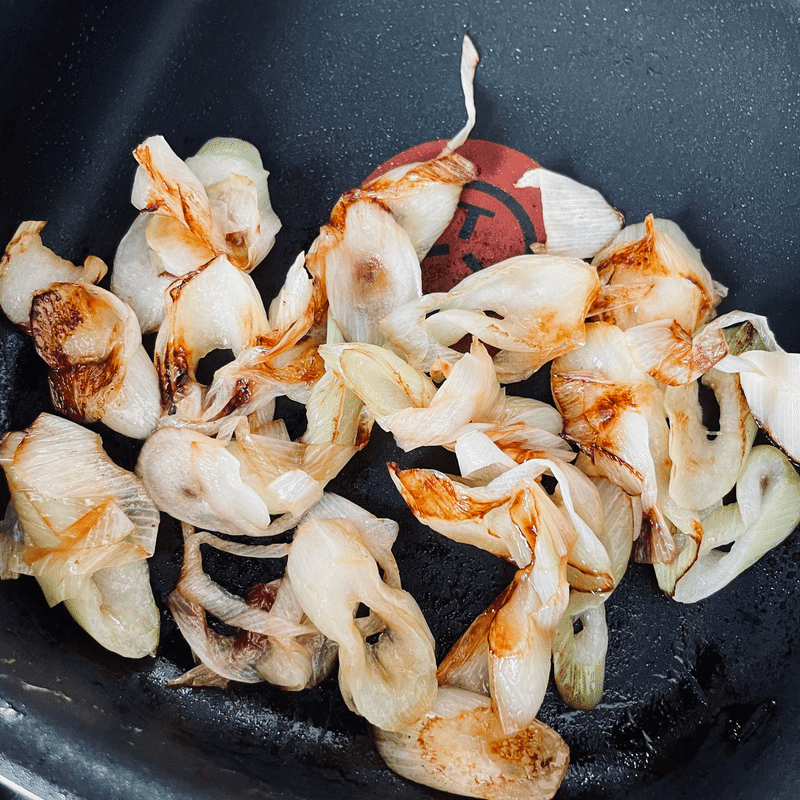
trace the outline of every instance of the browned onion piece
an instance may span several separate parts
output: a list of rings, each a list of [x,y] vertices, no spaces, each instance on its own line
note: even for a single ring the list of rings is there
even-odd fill
[[[102,422],[118,432],[133,438],[144,438],[155,428],[159,415],[158,381],[155,370],[142,345],[140,328],[133,311],[110,292],[90,284],[76,283],[55,283],[37,293],[31,303],[30,329],[37,351],[48,365],[51,396],[57,410],[78,422]]]
[[[454,687],[440,687],[434,706],[416,723],[394,733],[374,728],[375,747],[388,766],[405,778],[442,791],[489,800],[549,800],[556,792],[564,777],[569,761],[569,749],[557,733],[537,719],[523,730],[509,735],[501,727],[499,721],[491,709],[488,697]]]

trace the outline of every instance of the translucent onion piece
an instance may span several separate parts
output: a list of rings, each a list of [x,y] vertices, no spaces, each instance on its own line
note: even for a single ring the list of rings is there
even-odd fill
[[[477,473],[484,473],[489,468],[496,468],[494,477],[517,465],[513,458],[507,455],[484,433],[478,430],[472,430],[459,437],[456,441],[454,450],[457,458],[460,472],[463,477],[471,477]]]
[[[330,370],[317,382],[311,392],[306,408],[307,428],[301,440],[308,444],[328,442],[344,445],[364,445],[369,439],[373,418],[365,408],[359,397],[351,391],[340,377]]]
[[[310,660],[295,638],[284,639],[244,631],[235,635],[224,636],[213,630],[208,624],[203,606],[187,599],[176,589],[168,597],[168,606],[184,637],[204,668],[192,670],[169,684],[175,686],[193,686],[226,685],[231,680],[246,683],[257,683],[266,680],[285,689],[298,691],[308,687],[310,676]],[[253,608],[269,610],[253,603]]]
[[[399,225],[406,231],[414,247],[417,257],[421,261],[448,226],[456,210],[463,186],[477,178],[477,170],[471,162],[458,154],[450,153],[425,162],[400,166],[361,186],[361,190],[386,205]]]
[[[318,352],[318,342],[310,338],[277,353],[269,346],[255,346],[241,352],[236,359],[217,370],[212,383],[204,393],[193,394],[189,392],[176,404],[175,415],[161,417],[161,425],[189,425],[208,434],[216,433],[224,423],[226,416],[234,412],[247,415],[256,414],[270,408],[277,397],[285,396],[299,403],[307,403],[313,386],[324,374],[324,364]]]
[[[263,259],[271,247],[280,224],[270,205],[266,173],[256,148],[240,139],[212,139],[193,157],[182,163],[162,137],[150,137],[134,152],[141,165],[136,175],[132,199],[137,208],[152,212],[138,217],[122,240],[116,254],[112,279],[112,290],[133,307],[145,332],[156,331],[164,316],[164,292],[171,281],[201,267],[218,255],[225,254],[237,268],[248,272]]]
[[[587,710],[597,705],[602,697],[608,636],[605,619],[604,604],[612,592],[594,595],[572,591],[567,609],[557,627],[553,645],[554,677],[561,697],[572,707]],[[603,507],[603,526],[598,535],[608,554],[614,586],[618,586],[627,568],[634,540],[641,523],[641,508],[638,498],[633,498],[606,478],[593,477],[592,481],[597,488]],[[575,623],[583,626],[577,634],[574,629]]]
[[[514,587],[513,582],[493,601],[487,609],[478,616],[452,647],[439,665],[437,676],[440,686],[452,686],[485,695],[490,695],[489,657],[488,631],[498,611],[505,603]]]
[[[504,420],[503,422],[482,427],[483,432],[507,455],[520,464],[529,458],[533,452],[539,455],[543,454],[548,458],[557,458],[571,462],[575,457],[575,453],[567,442],[561,437],[542,428],[520,422],[509,422]]]
[[[460,74],[462,87],[468,119],[464,127],[446,145],[441,155],[444,156],[453,151],[465,143],[476,121],[476,112],[474,98],[474,77],[479,61],[479,56],[469,36],[465,34],[462,40],[462,48],[460,68]]]
[[[204,187],[192,170],[177,156],[162,136],[152,136],[140,144],[133,153],[139,165],[135,175],[131,199],[134,206],[140,210],[158,213],[183,223],[195,239],[209,250],[211,254],[224,252],[224,241],[214,229],[211,213],[211,207]]]
[[[265,338],[265,346],[269,347],[273,357],[296,345],[318,325],[323,312],[327,311],[327,302],[322,293],[319,280],[311,277],[305,267],[305,254],[301,252],[288,271],[280,291],[270,304],[269,313],[270,332]],[[326,320],[331,316],[327,313]]]
[[[601,499],[603,510],[603,524],[597,535],[607,552],[614,586],[618,586],[627,570],[633,543],[640,529],[642,512],[639,498],[630,496],[614,483],[602,477],[591,477]]]
[[[373,416],[382,417],[411,408],[428,407],[437,393],[436,387],[428,377],[418,370],[410,366],[398,356],[383,347],[361,343],[331,344],[320,346],[320,354],[327,364],[342,380],[349,389],[363,401]]]
[[[328,672],[332,666],[336,648],[311,625],[297,603],[288,580],[284,578],[254,587],[245,600],[231,594],[210,579],[202,568],[200,544],[228,550],[230,545],[205,532],[194,533],[192,526],[184,526],[185,555],[180,580],[167,602],[182,632],[205,669],[194,670],[175,681],[172,685],[224,685],[229,679],[251,683],[264,680],[289,690],[298,691],[317,684]],[[235,635],[222,636],[211,629],[206,618],[207,611],[226,623],[240,629]],[[287,554],[288,546],[274,545],[260,550],[275,549],[274,557]]]
[[[83,267],[76,267],[70,262],[59,257],[42,243],[40,234],[46,223],[42,221],[28,221],[20,224],[0,260],[0,305],[11,322],[28,329],[31,302],[34,295],[52,283],[60,282],[93,284],[99,282],[106,274],[107,268],[103,260],[89,255]]]
[[[453,445],[461,432],[470,423],[492,422],[503,409],[503,392],[495,374],[491,358],[481,343],[476,341],[468,353],[461,358],[438,389],[427,407],[415,407],[400,409],[385,415],[376,415],[376,422],[382,428],[393,433],[398,444],[406,452],[422,446]]]
[[[540,188],[543,219],[546,236],[544,250],[547,254],[568,256],[583,259],[591,258],[602,248],[607,245],[623,225],[624,219],[621,213],[608,204],[599,192],[569,178],[540,167],[524,173],[515,185],[517,188],[530,187]]]
[[[587,591],[604,591],[613,587],[609,557],[603,545],[578,511],[592,507],[593,499],[586,500],[581,494],[596,494],[594,487],[573,467],[560,461],[537,457],[506,471],[484,486],[467,485],[434,470],[413,469],[401,470],[394,464],[389,464],[390,476],[411,510],[419,520],[437,532],[456,541],[476,546],[523,567],[530,563],[536,527],[547,522],[573,538],[569,556],[572,582]],[[556,506],[537,484],[536,479],[547,470],[559,481],[561,507]],[[537,494],[534,503],[530,492]]]
[[[700,325],[710,319],[715,308],[728,291],[714,282],[702,262],[699,252],[675,223],[648,215],[643,223],[626,226],[614,238],[611,243],[596,255],[593,262],[604,285],[641,284],[648,281],[652,284],[650,291],[629,306],[620,307],[601,315],[600,320],[614,323],[624,329],[656,320],[673,319],[689,334],[693,334]]]
[[[144,438],[155,428],[160,414],[160,396],[155,368],[143,348],[138,322],[132,310],[110,292],[90,284],[72,283],[56,283],[37,293],[33,298],[30,317],[31,332],[38,354],[48,363],[51,394],[56,409],[78,422],[103,422],[115,431],[134,438]]]
[[[175,518],[199,527],[228,534],[258,536],[270,535],[270,510],[258,491],[243,481],[241,462],[226,448],[225,443],[186,428],[165,427],[158,430],[145,442],[137,462],[136,471],[158,507]]]
[[[388,585],[381,579],[376,561],[361,539],[356,526],[348,520],[310,518],[297,529],[287,563],[287,571],[300,606],[320,631],[339,645],[339,681],[342,694],[348,707],[378,727],[388,730],[397,730],[415,722],[431,708],[437,691],[436,670],[432,636],[417,604],[408,593]],[[362,603],[386,625],[375,644],[368,644],[355,621],[355,614]]]
[[[490,512],[508,502],[510,498],[506,496],[498,498],[495,492],[485,487],[468,487],[435,470],[402,470],[395,464],[389,464],[390,476],[412,512],[420,522],[427,525],[437,532],[455,541],[475,546],[507,560],[513,560],[510,545],[495,525],[498,515]],[[530,555],[523,546],[523,560]]]
[[[613,586],[609,556],[597,535],[602,526],[603,510],[601,498],[593,483],[577,468],[561,461],[549,459],[541,453],[529,452],[520,467],[511,458],[504,462],[496,445],[475,435],[463,437],[473,448],[472,459],[500,466],[502,473],[489,484],[499,493],[506,491],[515,492],[545,471],[549,472],[559,481],[552,499],[577,534],[577,539],[570,551],[568,575],[571,586],[585,591],[609,591]],[[524,527],[515,516],[515,505],[511,504],[511,520],[516,528]],[[460,464],[473,465],[464,459],[464,445],[462,441],[462,457]],[[516,561],[522,567],[526,561]]]
[[[241,474],[243,481],[256,490],[269,508],[271,514],[287,512],[294,516],[299,517],[322,497],[323,487],[336,475],[359,448],[353,445],[341,445],[333,443],[308,444],[287,441],[268,435],[251,433],[248,422],[241,416],[235,430],[235,440],[228,444],[227,449],[241,464]]]
[[[584,340],[584,318],[600,286],[596,272],[581,260],[547,255],[526,255],[512,258],[481,270],[467,277],[449,292],[429,295],[400,307],[383,320],[380,327],[390,345],[404,354],[411,365],[428,372],[438,358],[454,363],[463,355],[452,346],[469,334],[504,353],[495,356],[495,367],[502,382],[512,382],[524,379],[549,360],[582,344]],[[519,361],[509,356],[523,356]]]
[[[549,403],[531,398],[512,396],[506,395],[505,400],[505,411],[503,417],[504,421],[511,424],[520,422],[530,426],[540,428],[557,436],[561,434],[563,429],[563,419],[557,409]]]
[[[748,350],[759,350],[778,351],[782,350],[770,328],[765,316],[739,310],[733,310],[717,317],[707,324],[703,330],[705,332],[712,330],[724,330],[732,357]]]
[[[0,449],[0,464],[4,468],[25,543],[24,556],[50,602],[63,601],[74,618],[103,646],[126,657],[138,658],[155,652],[159,633],[159,614],[154,602],[145,559],[153,554],[160,515],[139,480],[132,474],[116,466],[103,451],[100,437],[75,423],[47,414],[41,414],[27,432],[7,434]]]
[[[364,545],[378,564],[383,573],[383,580],[389,587],[401,589],[399,570],[391,550],[399,531],[399,525],[391,519],[378,518],[358,505],[337,494],[326,492],[323,496],[297,523],[301,524],[310,519],[324,520],[329,519],[339,519],[346,520],[355,526]]]
[[[250,271],[261,262],[271,249],[282,224],[271,206],[268,188],[269,173],[265,170],[258,149],[250,143],[235,138],[217,137],[206,142],[196,155],[187,159],[186,163],[205,187],[211,204],[213,221],[225,237],[228,252],[234,256],[233,261],[243,270]],[[254,188],[256,204],[255,210],[241,196],[242,177]]]
[[[160,258],[147,246],[146,229],[152,219],[151,215],[145,214],[138,216],[119,244],[115,254],[110,286],[112,292],[131,307],[136,315],[143,333],[152,333],[158,330],[164,316],[165,294],[176,276],[162,270]]]
[[[294,636],[315,631],[313,626],[296,622],[248,603],[220,586],[203,571],[200,544],[217,547],[218,538],[204,531],[195,532],[193,528],[184,524],[184,558],[179,581],[176,590],[185,598],[200,605],[224,623],[263,635]],[[273,545],[274,550],[273,557],[286,556],[288,547],[284,545]]]
[[[565,528],[549,523],[536,528],[533,564],[517,572],[507,601],[498,611],[489,628],[489,669],[492,705],[505,732],[512,733],[525,729],[534,721],[545,695],[550,673],[552,643],[556,628],[566,608],[570,596],[566,575],[567,557],[572,540],[565,536]],[[527,495],[536,503],[536,491]]]
[[[707,326],[692,338],[675,320],[658,320],[626,329],[626,340],[634,359],[643,371],[662,383],[672,386],[688,384],[704,374],[728,353],[728,346],[721,330]]]
[[[569,706],[582,710],[590,710],[599,703],[603,692],[605,672],[605,661],[608,644],[608,630],[605,617],[605,604],[603,599],[595,596],[572,592],[568,606],[557,628],[553,643],[553,656],[554,678],[560,695]],[[582,626],[578,633],[573,632],[576,622]]]
[[[676,584],[674,599],[680,602],[695,602],[709,596],[725,586],[739,574],[759,560],[766,552],[784,540],[796,527],[800,521],[800,476],[781,450],[768,445],[759,445],[750,451],[737,484],[737,503],[734,511],[731,506],[724,506],[706,518],[705,525],[708,536],[704,537],[696,562]],[[735,537],[729,552],[712,549],[731,542],[732,532]],[[721,535],[714,529],[718,526],[729,532]]]
[[[793,461],[800,464],[800,427],[796,424],[800,414],[800,354],[777,351],[751,350],[735,357],[729,356],[717,365],[720,370],[737,372],[752,415],[775,443],[785,451]]]
[[[717,503],[733,488],[745,457],[756,434],[756,425],[751,416],[737,376],[711,370],[702,377],[703,384],[712,388],[719,404],[719,430],[712,440],[702,422],[702,411],[698,397],[697,382],[685,386],[667,387],[664,396],[664,403],[670,424],[669,441],[669,455],[672,463],[669,490],[672,499],[684,509],[700,511]]]
[[[389,768],[405,778],[441,791],[490,800],[548,800],[554,796],[566,772],[569,759],[568,747],[557,733],[538,720],[519,733],[508,735],[503,731],[485,696],[453,687],[441,687],[431,710],[414,725],[394,733],[374,729],[375,747]]]
[[[144,230],[145,243],[153,258],[157,261],[161,274],[173,276],[173,280],[201,268],[215,257],[214,248],[195,236],[187,227],[182,220],[156,213],[146,214],[147,224]]]
[[[674,559],[669,563],[654,563],[653,567],[657,583],[662,592],[670,597],[674,596],[676,584],[695,563],[698,556],[700,546],[704,536],[704,526],[698,515],[694,514],[686,533],[679,531],[674,534],[676,553]],[[684,524],[684,528],[688,527]]]
[[[322,274],[332,315],[347,341],[381,344],[384,338],[377,325],[392,309],[421,296],[421,272],[414,246],[408,235],[382,203],[354,190],[338,202],[332,213],[330,222],[322,228],[308,255],[310,272],[315,276]]]
[[[260,338],[269,332],[269,324],[260,296],[251,279],[235,268],[225,256],[220,256],[204,267],[172,285],[170,289],[165,318],[159,330],[155,347],[156,353],[155,360],[161,381],[162,395],[167,408],[190,385],[196,383],[195,370],[202,357],[215,349],[230,349],[236,355],[260,343]]]
[[[626,345],[624,333],[616,326],[600,322],[586,325],[587,340],[585,346],[554,360],[551,372],[551,386],[556,403],[564,418],[564,435],[579,446],[591,459],[598,471],[632,494],[641,494],[644,515],[643,536],[639,537],[637,558],[669,564],[676,555],[674,542],[659,502],[659,472],[668,459],[668,434],[660,393],[647,376],[635,365]]]

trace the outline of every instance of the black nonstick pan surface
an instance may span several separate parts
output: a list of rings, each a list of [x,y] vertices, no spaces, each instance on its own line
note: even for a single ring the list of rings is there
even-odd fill
[[[671,0],[504,1],[216,2],[6,2],[0,15],[0,236],[5,244],[23,219],[48,219],[44,241],[59,254],[80,263],[90,252],[111,263],[117,243],[137,213],[128,202],[135,164],[129,152],[148,135],[163,134],[182,158],[216,135],[238,136],[257,144],[269,171],[272,202],[284,225],[272,254],[252,275],[270,299],[295,255],[310,244],[339,195],[401,150],[455,134],[465,120],[458,72],[461,35],[468,30],[483,58],[476,78],[477,121],[472,138],[502,143],[599,190],[634,223],[650,213],[675,220],[695,243],[715,278],[731,288],[722,310],[739,308],[767,315],[784,349],[800,350],[798,267],[800,247],[800,8],[796,1],[687,3]],[[164,617],[158,657],[131,662],[100,649],[59,608],[49,609],[33,579],[0,584],[0,785],[30,797],[94,800],[226,800],[230,798],[421,798],[444,796],[391,775],[373,751],[367,724],[345,709],[334,677],[310,692],[290,695],[264,684],[203,691],[166,688],[193,661],[164,605],[181,565],[180,531],[166,519],[152,564],[153,585]],[[800,792],[800,537],[797,532],[729,587],[702,603],[682,607],[658,593],[648,567],[633,565],[609,605],[610,641],[604,701],[591,713],[571,711],[550,691],[540,715],[570,743],[573,762],[558,796],[563,800],[796,798]],[[438,452],[401,453],[377,428],[368,449],[348,466],[333,487],[378,515],[397,518],[402,531],[395,549],[404,583],[426,613],[442,655],[510,577],[496,559],[439,537],[415,522],[389,483],[383,464],[439,466]],[[25,336],[1,319],[0,431],[25,428],[49,405],[44,368]],[[239,573],[222,561],[210,565],[230,588],[245,589],[274,567],[247,562]],[[138,445],[98,429],[118,463],[132,469]],[[520,391],[546,393],[547,378],[532,380]],[[303,425],[296,409],[286,406],[291,428]]]

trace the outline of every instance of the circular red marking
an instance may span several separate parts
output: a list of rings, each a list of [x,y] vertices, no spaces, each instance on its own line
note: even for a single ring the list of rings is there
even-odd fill
[[[545,236],[539,188],[515,188],[514,184],[527,171],[539,166],[533,159],[509,147],[481,140],[469,140],[456,151],[475,164],[479,174],[477,181],[466,185],[462,191],[459,206],[448,227],[421,263],[424,293],[446,291],[477,269],[497,263],[508,258],[530,252],[529,245],[535,241],[544,242]],[[446,144],[446,140],[422,143],[395,156],[373,172],[368,181],[400,165],[436,158]]]

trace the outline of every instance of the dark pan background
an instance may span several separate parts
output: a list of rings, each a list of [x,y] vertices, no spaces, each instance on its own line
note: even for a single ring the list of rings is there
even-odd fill
[[[650,212],[679,222],[715,276],[731,288],[722,310],[741,308],[767,315],[785,349],[800,350],[797,273],[800,226],[800,3],[686,2],[675,0],[587,0],[577,2],[463,0],[307,2],[4,2],[0,14],[0,238],[7,242],[22,219],[47,219],[44,241],[62,256],[81,262],[89,252],[111,262],[117,243],[136,214],[128,200],[135,164],[129,152],[148,135],[162,133],[183,158],[215,135],[234,135],[256,143],[270,172],[272,201],[284,225],[274,251],[253,276],[271,298],[297,251],[308,246],[337,198],[395,153],[427,140],[451,137],[464,121],[458,72],[461,35],[468,30],[483,57],[477,77],[478,122],[472,136],[505,144],[598,189],[633,222]],[[48,609],[34,581],[25,578],[0,584],[0,797],[13,783],[43,798],[198,800],[237,798],[419,798],[444,796],[393,777],[373,752],[367,724],[344,709],[334,679],[298,696],[261,685],[207,691],[171,690],[164,685],[193,664],[166,610],[159,657],[132,663],[105,652],[73,624],[62,608]],[[657,593],[648,568],[633,566],[609,605],[610,643],[605,699],[593,713],[571,712],[550,692],[540,716],[560,731],[572,748],[572,766],[558,797],[567,800],[698,798],[796,798],[800,789],[800,649],[800,541],[796,533],[731,586],[696,606],[681,607]],[[424,609],[443,653],[510,577],[507,569],[490,557],[444,540],[415,524],[387,481],[383,462],[396,457],[406,466],[444,464],[437,452],[401,453],[378,431],[363,457],[349,466],[334,487],[379,515],[395,516],[402,527],[396,551],[406,586]],[[25,428],[48,403],[44,370],[27,339],[1,319],[0,431]],[[151,570],[160,607],[175,583],[181,557],[178,530],[166,522]],[[208,560],[223,582],[239,591],[282,566]],[[99,429],[112,455],[129,469],[135,463],[136,445]],[[302,430],[302,416],[287,406],[293,428]],[[541,394],[546,377],[521,388]]]

